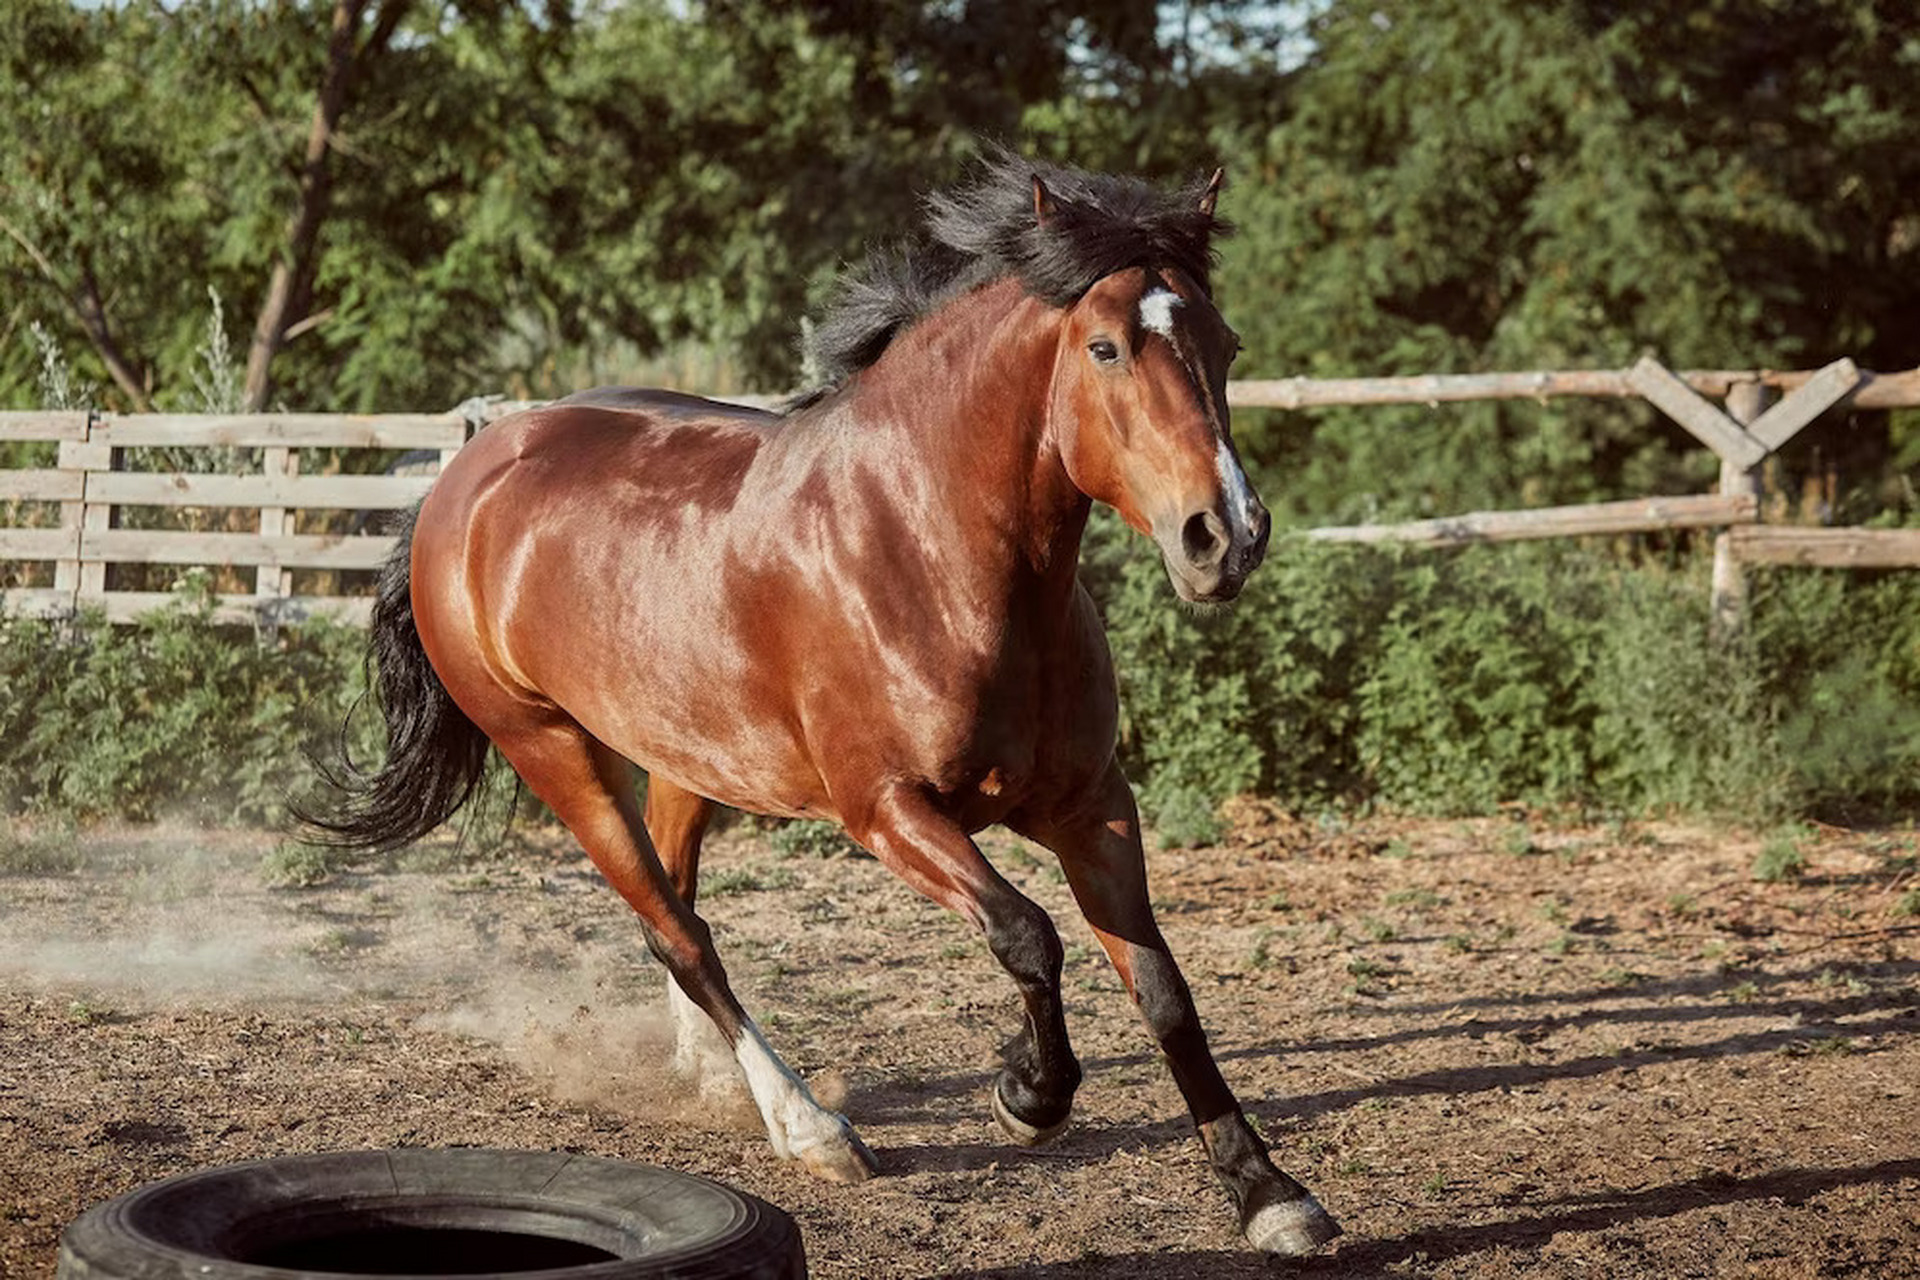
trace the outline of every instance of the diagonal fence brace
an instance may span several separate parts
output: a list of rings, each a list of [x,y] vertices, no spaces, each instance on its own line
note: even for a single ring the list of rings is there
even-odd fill
[[[1744,471],[1757,467],[1770,451],[1737,422],[1652,358],[1643,356],[1626,375],[1626,383],[1670,418],[1699,439],[1725,462]]]
[[[1768,409],[1745,430],[1770,453],[1778,450],[1803,428],[1855,389],[1862,380],[1862,374],[1851,359],[1843,357],[1821,368],[1804,383]]]
[[[1625,375],[1627,384],[1706,445],[1725,462],[1743,471],[1752,469],[1829,408],[1853,392],[1864,377],[1851,359],[1843,358],[1828,364],[1745,427],[1650,357],[1644,357]]]

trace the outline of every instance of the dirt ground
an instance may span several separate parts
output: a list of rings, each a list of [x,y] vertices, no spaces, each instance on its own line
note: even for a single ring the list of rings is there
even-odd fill
[[[1577,1277],[1920,1276],[1920,899],[1915,832],[1808,829],[1795,836],[1663,825],[1559,826],[1519,817],[1472,822],[1313,824],[1245,804],[1223,846],[1152,855],[1156,900],[1228,1076],[1286,1168],[1316,1191],[1348,1233],[1320,1257],[1281,1263],[1244,1252],[1166,1072],[1045,854],[1007,840],[991,845],[996,861],[1062,923],[1070,1026],[1087,1073],[1071,1130],[1050,1147],[1024,1151],[1002,1141],[985,1105],[998,1047],[1015,1022],[1014,992],[975,937],[862,857],[782,856],[750,830],[722,834],[708,851],[706,906],[738,991],[784,1054],[851,1118],[880,1157],[884,1175],[858,1189],[819,1185],[773,1157],[749,1108],[706,1104],[665,1071],[663,982],[625,908],[566,844],[545,837],[477,862],[438,845],[337,874],[315,888],[272,887],[263,867],[296,872],[269,837],[169,828],[59,836],[11,827],[0,882],[0,1276],[50,1276],[60,1229],[87,1205],[179,1170],[294,1152],[415,1145],[555,1148],[667,1165],[735,1183],[796,1215],[815,1277]],[[1797,880],[1756,882],[1756,858],[1790,861],[1805,859]]]

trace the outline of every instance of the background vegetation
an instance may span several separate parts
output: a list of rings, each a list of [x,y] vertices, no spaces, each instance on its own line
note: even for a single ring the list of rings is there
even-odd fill
[[[1920,340],[1920,12],[1901,0],[1692,0],[1656,8],[1587,0],[1317,0],[1313,3],[827,0],[193,0],[178,4],[16,0],[0,32],[0,406],[442,408],[481,392],[544,394],[598,381],[667,379],[709,390],[786,390],[804,381],[795,338],[841,263],[914,224],[919,193],[953,179],[988,136],[1077,164],[1183,177],[1225,162],[1237,237],[1223,245],[1222,304],[1247,341],[1247,377],[1623,366],[1647,350],[1674,367],[1811,366],[1843,355],[1882,371],[1914,366]],[[1762,572],[1751,634],[1734,648],[1706,643],[1704,565],[1687,540],[1402,555],[1282,541],[1238,610],[1200,616],[1172,608],[1147,549],[1098,524],[1087,555],[1126,683],[1129,762],[1166,830],[1204,835],[1218,796],[1253,787],[1303,806],[1377,804],[1460,811],[1513,801],[1618,809],[1881,812],[1913,804],[1920,778],[1920,576]],[[356,639],[323,629],[270,638],[223,632],[192,601],[145,628],[0,623],[0,792],[53,812],[149,814],[190,793],[257,820],[356,687]],[[1712,459],[1637,403],[1559,402],[1242,415],[1236,427],[1260,488],[1284,523],[1325,523],[1704,488]],[[1915,523],[1920,412],[1833,415],[1770,464],[1776,518]]]

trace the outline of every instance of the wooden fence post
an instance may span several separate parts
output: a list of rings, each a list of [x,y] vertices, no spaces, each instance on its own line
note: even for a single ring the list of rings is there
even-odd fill
[[[96,491],[97,479],[101,474],[116,469],[117,451],[112,445],[93,438],[101,415],[90,411],[85,436],[82,441],[66,441],[60,446],[59,465],[64,468],[81,471],[82,489],[78,510],[78,547],[73,579],[74,607],[76,611],[87,604],[103,602],[106,588],[107,564],[88,547],[89,535],[112,528],[115,507],[109,502],[103,502]]]
[[[256,567],[255,596],[262,598],[283,598],[291,595],[291,571],[274,562]],[[269,506],[259,510],[258,530],[263,539],[279,539],[296,533],[294,514],[285,507]],[[292,476],[299,473],[299,457],[297,450],[286,446],[277,445],[263,448],[262,471],[267,477]]]
[[[1723,531],[1715,537],[1712,573],[1712,634],[1720,641],[1732,640],[1744,631],[1747,619],[1747,578],[1728,531]],[[1771,390],[1758,379],[1730,384],[1725,401],[1728,415],[1744,429],[1751,426],[1766,411]],[[1748,496],[1757,504],[1762,492],[1762,465],[1744,466],[1722,454],[1719,488],[1722,497]]]
[[[85,454],[93,416],[89,413],[79,441],[62,441],[58,447],[57,466],[62,470],[73,470],[78,473],[80,482],[76,497],[60,503],[59,529],[72,532],[71,559],[63,557],[54,563],[54,589],[65,596],[65,608],[70,616],[77,611],[81,580],[80,546],[85,520]]]

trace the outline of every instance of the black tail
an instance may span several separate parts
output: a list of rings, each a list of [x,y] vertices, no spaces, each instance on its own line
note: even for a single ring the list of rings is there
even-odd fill
[[[390,850],[417,840],[443,824],[470,798],[482,780],[491,743],[456,705],[429,662],[415,624],[410,595],[410,552],[416,511],[407,514],[396,547],[382,568],[370,620],[369,687],[377,680],[378,704],[386,722],[387,757],[377,772],[365,773],[355,766],[343,742],[341,768],[315,761],[337,797],[329,813],[293,806],[308,842],[343,848]]]

